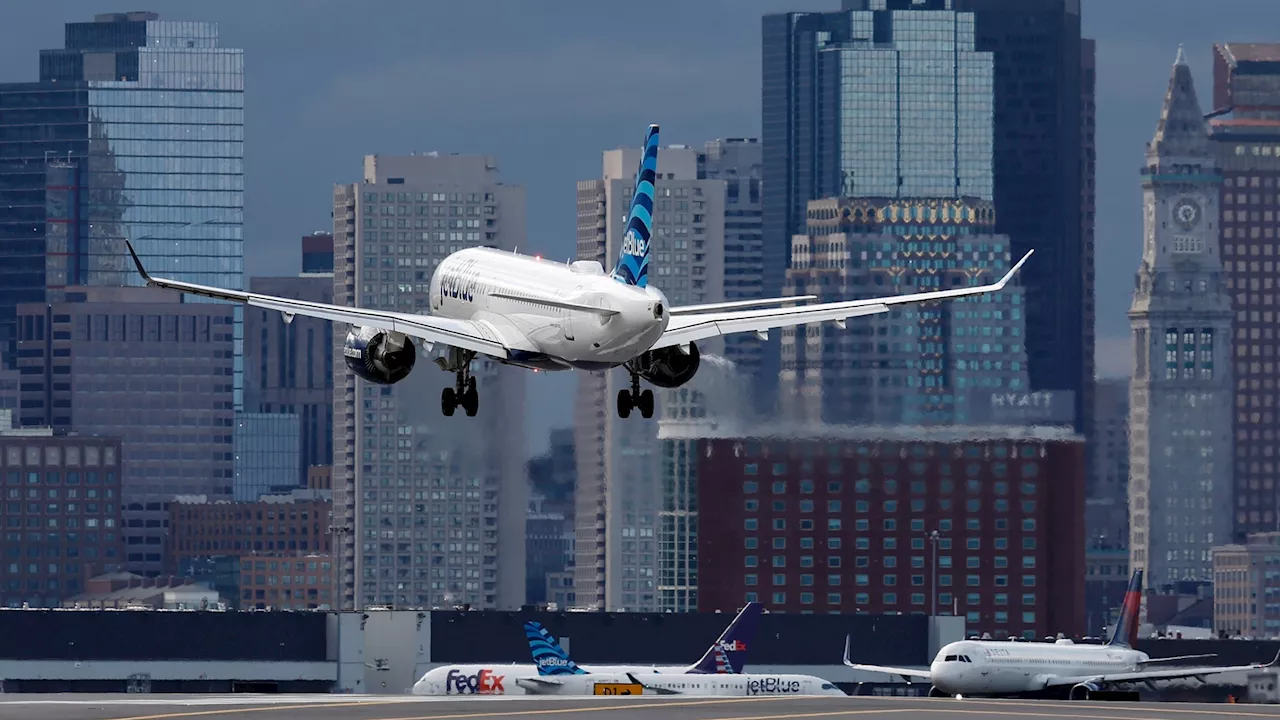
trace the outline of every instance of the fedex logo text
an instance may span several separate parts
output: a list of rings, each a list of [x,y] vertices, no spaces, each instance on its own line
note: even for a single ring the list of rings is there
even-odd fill
[[[747,651],[747,644],[739,640],[719,642],[716,648],[728,652],[743,652]]]
[[[477,674],[466,675],[456,669],[451,669],[446,677],[445,686],[445,694],[504,694],[503,681],[505,676],[494,674],[490,669],[482,669]]]

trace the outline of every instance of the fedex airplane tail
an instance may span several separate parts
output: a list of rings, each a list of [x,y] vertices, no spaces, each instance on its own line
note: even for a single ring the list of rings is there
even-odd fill
[[[541,676],[577,675],[587,674],[585,670],[576,665],[555,639],[545,629],[540,623],[529,621],[524,624],[526,636],[534,661]]]
[[[755,634],[763,607],[758,601],[747,604],[695,666],[688,671],[692,673],[720,673],[741,674],[745,666],[748,644]],[[721,669],[717,661],[722,657],[725,669]]]
[[[1108,645],[1121,648],[1131,648],[1136,644],[1138,631],[1138,617],[1142,599],[1142,591],[1143,569],[1136,569],[1132,576],[1122,604],[1120,614]]]
[[[613,279],[624,284],[643,288],[647,286],[650,241],[652,233],[652,216],[654,208],[655,187],[659,138],[659,125],[649,125],[643,149],[643,153],[635,181],[635,188],[617,263],[611,275]]]

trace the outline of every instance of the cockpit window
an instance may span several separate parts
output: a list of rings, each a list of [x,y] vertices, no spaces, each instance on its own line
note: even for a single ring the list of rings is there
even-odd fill
[[[825,690],[836,689],[834,685],[828,683],[824,683],[823,685],[822,683],[821,689]]]
[[[968,663],[972,662],[969,656],[961,655],[959,657],[962,662],[964,662]]]
[[[944,662],[952,662],[957,661],[958,656],[954,655],[948,655],[944,657]]]

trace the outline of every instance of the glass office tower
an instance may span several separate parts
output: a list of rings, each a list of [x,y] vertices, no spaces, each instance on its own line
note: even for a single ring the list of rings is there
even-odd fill
[[[140,279],[128,259],[123,240],[130,238],[150,270],[181,280],[242,289],[243,129],[243,50],[218,47],[218,27],[212,22],[160,21],[155,13],[100,14],[93,22],[67,24],[64,48],[40,52],[40,82],[0,86],[0,192],[19,200],[16,210],[0,201],[0,258],[15,260],[13,292],[30,300],[59,300],[62,288],[79,285],[139,285]],[[237,309],[235,328],[235,405],[242,400],[242,313]],[[13,314],[11,307],[0,307],[0,326]]]

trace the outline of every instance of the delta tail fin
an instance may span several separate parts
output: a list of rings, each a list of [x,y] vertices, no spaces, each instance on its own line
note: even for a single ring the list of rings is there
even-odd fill
[[[641,161],[636,175],[633,199],[627,218],[627,224],[622,240],[617,263],[611,275],[613,279],[624,284],[643,288],[647,286],[650,242],[652,231],[659,136],[659,126],[655,124],[649,126],[646,136]]]
[[[582,675],[588,673],[573,662],[555,638],[550,635],[540,623],[529,621],[524,624],[525,633],[533,659],[540,676]]]
[[[698,674],[741,674],[745,666],[748,646],[756,631],[764,607],[758,602],[751,602],[745,606],[695,666],[687,672]]]
[[[1107,645],[1122,648],[1131,648],[1136,644],[1138,633],[1139,612],[1142,600],[1142,591],[1143,569],[1137,569],[1133,573],[1122,603],[1120,614],[1112,634]]]

